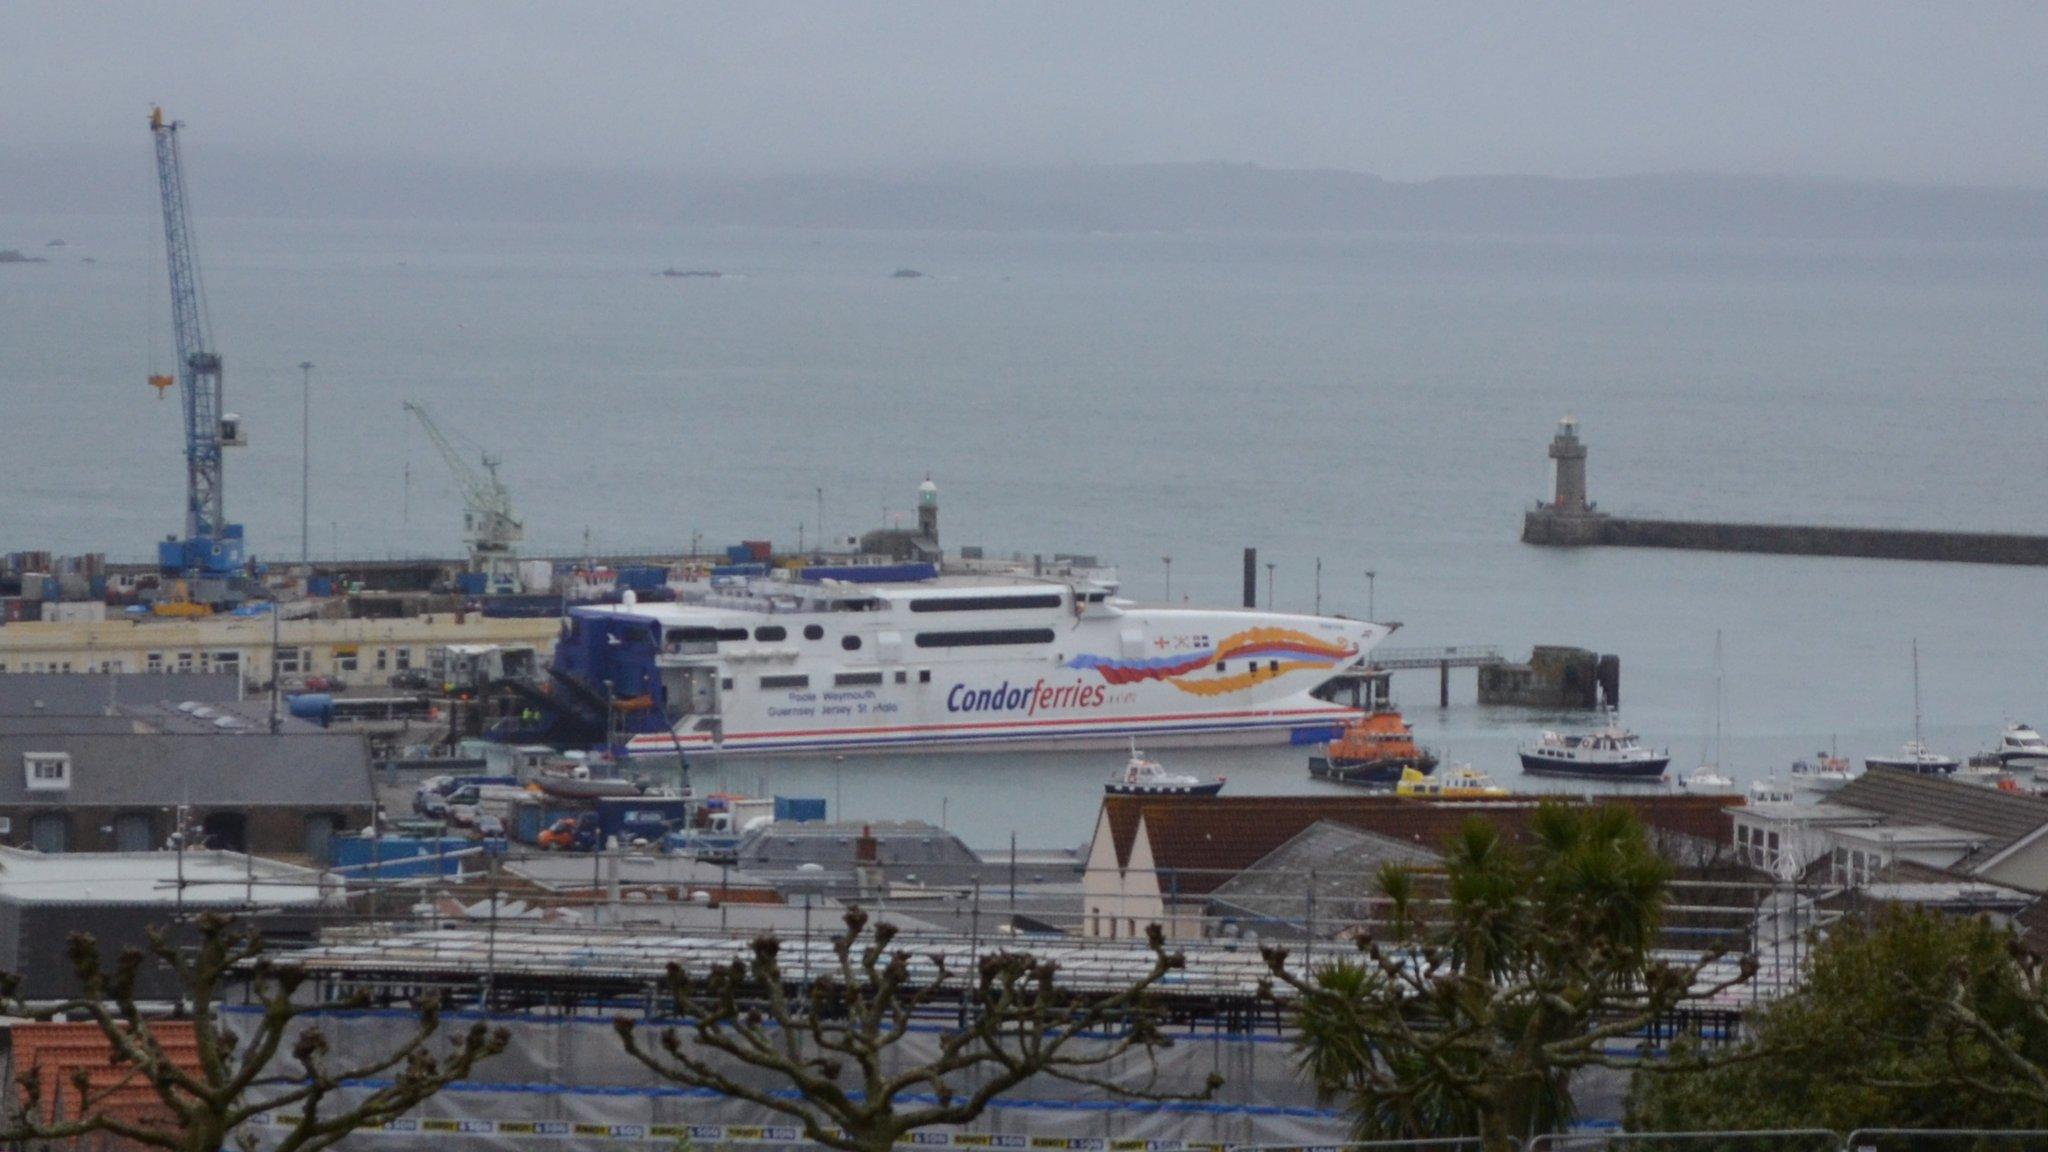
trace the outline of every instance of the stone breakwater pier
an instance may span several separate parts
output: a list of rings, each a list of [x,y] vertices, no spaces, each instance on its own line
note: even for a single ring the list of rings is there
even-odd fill
[[[1586,446],[1578,436],[1575,419],[1563,419],[1547,453],[1556,462],[1554,498],[1526,512],[1521,540],[1526,544],[1569,547],[1612,546],[2013,565],[2048,565],[2048,535],[1646,519],[1611,516],[1586,499]]]

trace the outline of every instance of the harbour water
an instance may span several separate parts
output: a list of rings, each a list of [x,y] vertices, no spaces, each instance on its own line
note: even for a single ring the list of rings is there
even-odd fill
[[[817,535],[817,489],[834,537],[904,514],[926,472],[941,484],[944,543],[1018,552],[1092,552],[1119,565],[1130,595],[1171,598],[1234,603],[1241,546],[1274,563],[1277,606],[1313,608],[1318,557],[1323,610],[1363,615],[1370,569],[1378,617],[1405,622],[1394,645],[1568,643],[1620,654],[1626,720],[1689,769],[1709,731],[1713,636],[1724,634],[1729,774],[1743,781],[1834,743],[1851,756],[1895,749],[1912,731],[1909,641],[1919,638],[1928,742],[1958,756],[1990,742],[2002,720],[2048,716],[2042,638],[2048,576],[2037,570],[1727,554],[1529,548],[1516,542],[1522,508],[1549,485],[1544,445],[1558,416],[1581,418],[1593,498],[1612,511],[1718,518],[2038,532],[2048,499],[2048,252],[2028,247],[1421,237],[850,233],[206,218],[201,201],[202,265],[229,394],[254,443],[229,459],[228,502],[259,556],[298,557],[299,361],[314,361],[312,554],[452,554],[460,508],[446,473],[399,407],[412,398],[499,455],[536,551],[681,545]],[[0,546],[139,555],[178,524],[182,496],[175,397],[155,401],[143,378],[171,362],[155,220],[0,217],[0,245],[52,257],[50,264],[0,266],[0,441],[11,475]],[[848,816],[943,818],[975,844],[1082,840],[1116,754],[736,762],[703,782],[841,797]],[[1397,675],[1395,690],[1424,740],[1521,788],[1512,746],[1559,717],[1475,706],[1469,671],[1439,712],[1433,672]],[[1309,790],[1304,749],[1162,753],[1170,769],[1228,774],[1231,792]],[[665,266],[726,274],[663,279]]]

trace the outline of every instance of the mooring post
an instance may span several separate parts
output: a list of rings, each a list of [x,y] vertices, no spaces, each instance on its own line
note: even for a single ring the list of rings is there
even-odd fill
[[[1440,660],[1439,668],[1440,676],[1440,708],[1448,708],[1450,701],[1450,663],[1448,659]]]
[[[1257,608],[1257,549],[1253,547],[1246,547],[1243,556],[1243,587],[1242,606],[1247,609]]]

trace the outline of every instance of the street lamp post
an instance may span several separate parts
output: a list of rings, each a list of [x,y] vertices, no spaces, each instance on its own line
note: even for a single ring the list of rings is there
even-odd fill
[[[309,563],[309,503],[310,453],[310,372],[315,365],[309,361],[303,361],[299,364],[302,374],[302,486],[301,562],[303,566]]]
[[[1375,570],[1366,570],[1365,575],[1368,581],[1368,621],[1376,620],[1374,601],[1374,595],[1376,575]]]
[[[1314,614],[1320,616],[1322,611],[1321,604],[1322,593],[1321,588],[1322,559],[1318,556],[1315,560],[1314,573]]]
[[[1277,563],[1268,561],[1266,565],[1268,576],[1267,584],[1268,594],[1268,608],[1271,612],[1274,607],[1274,573]]]
[[[1170,556],[1166,556],[1162,558],[1165,575],[1165,589],[1164,598],[1169,604],[1171,600],[1171,566],[1174,559]]]

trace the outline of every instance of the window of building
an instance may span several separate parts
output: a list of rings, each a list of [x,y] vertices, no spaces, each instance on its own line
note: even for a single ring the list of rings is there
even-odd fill
[[[274,665],[276,674],[295,674],[304,670],[302,665],[303,655],[301,649],[294,647],[281,647],[276,650]],[[152,654],[152,661],[156,655]]]
[[[766,675],[760,678],[760,687],[764,690],[780,690],[809,688],[809,676],[804,674]]]
[[[851,651],[855,651],[860,649],[862,645],[862,639],[857,635],[849,634],[841,638],[841,645],[844,650]]]
[[[1054,642],[1055,634],[1052,629],[993,629],[969,631],[925,633],[916,634],[916,645],[921,648],[941,648],[1047,644]]]
[[[70,786],[70,757],[68,753],[58,752],[25,752],[23,756],[25,787],[31,790],[65,790]]]
[[[411,649],[407,647],[401,647],[394,650],[394,663],[395,669],[400,671],[409,670],[412,666],[412,656]]]
[[[778,642],[786,640],[787,632],[784,627],[777,625],[757,627],[752,635],[757,642]]]
[[[877,671],[870,672],[844,672],[836,674],[834,678],[835,687],[879,685],[883,682],[882,672]]]
[[[388,667],[389,651],[383,648],[377,648],[374,653],[373,667],[375,671],[382,672],[386,671]]]
[[[152,673],[161,673],[164,669],[164,657],[162,652],[148,652],[146,656],[146,671]]]
[[[188,650],[177,653],[176,660],[177,671],[181,673],[189,673],[193,671],[194,665],[194,654]]]
[[[358,651],[353,647],[344,647],[335,649],[335,666],[338,673],[355,673],[358,669]]]

